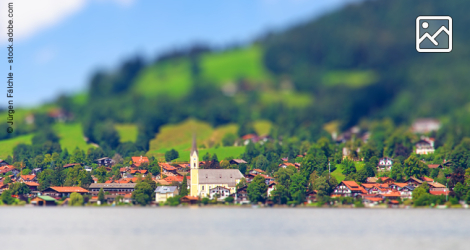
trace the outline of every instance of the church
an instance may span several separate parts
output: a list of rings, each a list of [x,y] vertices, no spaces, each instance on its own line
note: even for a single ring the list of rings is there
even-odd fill
[[[238,169],[199,169],[199,160],[197,147],[196,143],[196,139],[194,136],[190,155],[190,172],[191,176],[190,191],[190,196],[203,197],[207,197],[212,189],[214,190],[218,187],[224,187],[230,189],[230,194],[234,194],[236,191],[236,186],[240,181],[244,177]]]

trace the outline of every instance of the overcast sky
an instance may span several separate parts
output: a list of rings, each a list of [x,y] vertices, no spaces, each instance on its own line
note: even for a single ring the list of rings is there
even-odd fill
[[[181,0],[175,1],[133,0],[23,0],[14,2],[14,60],[13,67],[15,90],[14,101],[16,106],[30,106],[39,104],[52,99],[60,93],[71,93],[85,90],[88,80],[92,73],[99,69],[113,69],[126,58],[139,54],[149,61],[164,50],[187,45],[197,42],[202,42],[219,47],[231,44],[247,42],[270,30],[286,27],[297,22],[321,15],[354,0],[215,0],[207,1]],[[7,27],[7,0],[1,0],[0,23]],[[6,77],[9,67],[5,59],[0,62],[0,70]],[[6,32],[0,32],[0,45],[7,48]],[[0,102],[0,107],[5,107],[6,103]],[[8,52],[4,49],[4,56]]]

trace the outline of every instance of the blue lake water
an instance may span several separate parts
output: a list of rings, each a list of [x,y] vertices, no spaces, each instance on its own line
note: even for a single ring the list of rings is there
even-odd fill
[[[60,208],[0,207],[0,249],[172,249],[341,249],[401,249],[470,249],[470,210],[404,209],[399,210],[385,209],[306,209],[197,208]]]

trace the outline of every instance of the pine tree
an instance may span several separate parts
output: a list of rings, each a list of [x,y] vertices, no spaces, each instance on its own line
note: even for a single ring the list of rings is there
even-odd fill
[[[105,195],[103,189],[101,188],[98,194],[98,200],[100,201],[101,205],[105,203]]]
[[[186,174],[183,179],[183,181],[180,187],[180,194],[181,196],[185,196],[189,194],[189,191],[187,187],[187,179]]]

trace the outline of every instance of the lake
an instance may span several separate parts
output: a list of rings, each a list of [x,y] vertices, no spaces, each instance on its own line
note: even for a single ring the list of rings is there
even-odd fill
[[[400,250],[405,249],[470,249],[470,210],[458,209],[439,210],[435,209],[315,209],[299,208],[295,209],[283,208],[270,209],[260,208],[127,208],[123,207],[91,208],[66,208],[0,207],[1,218],[0,225],[0,249],[162,249],[325,249],[336,249],[345,248],[349,250],[362,249]]]

